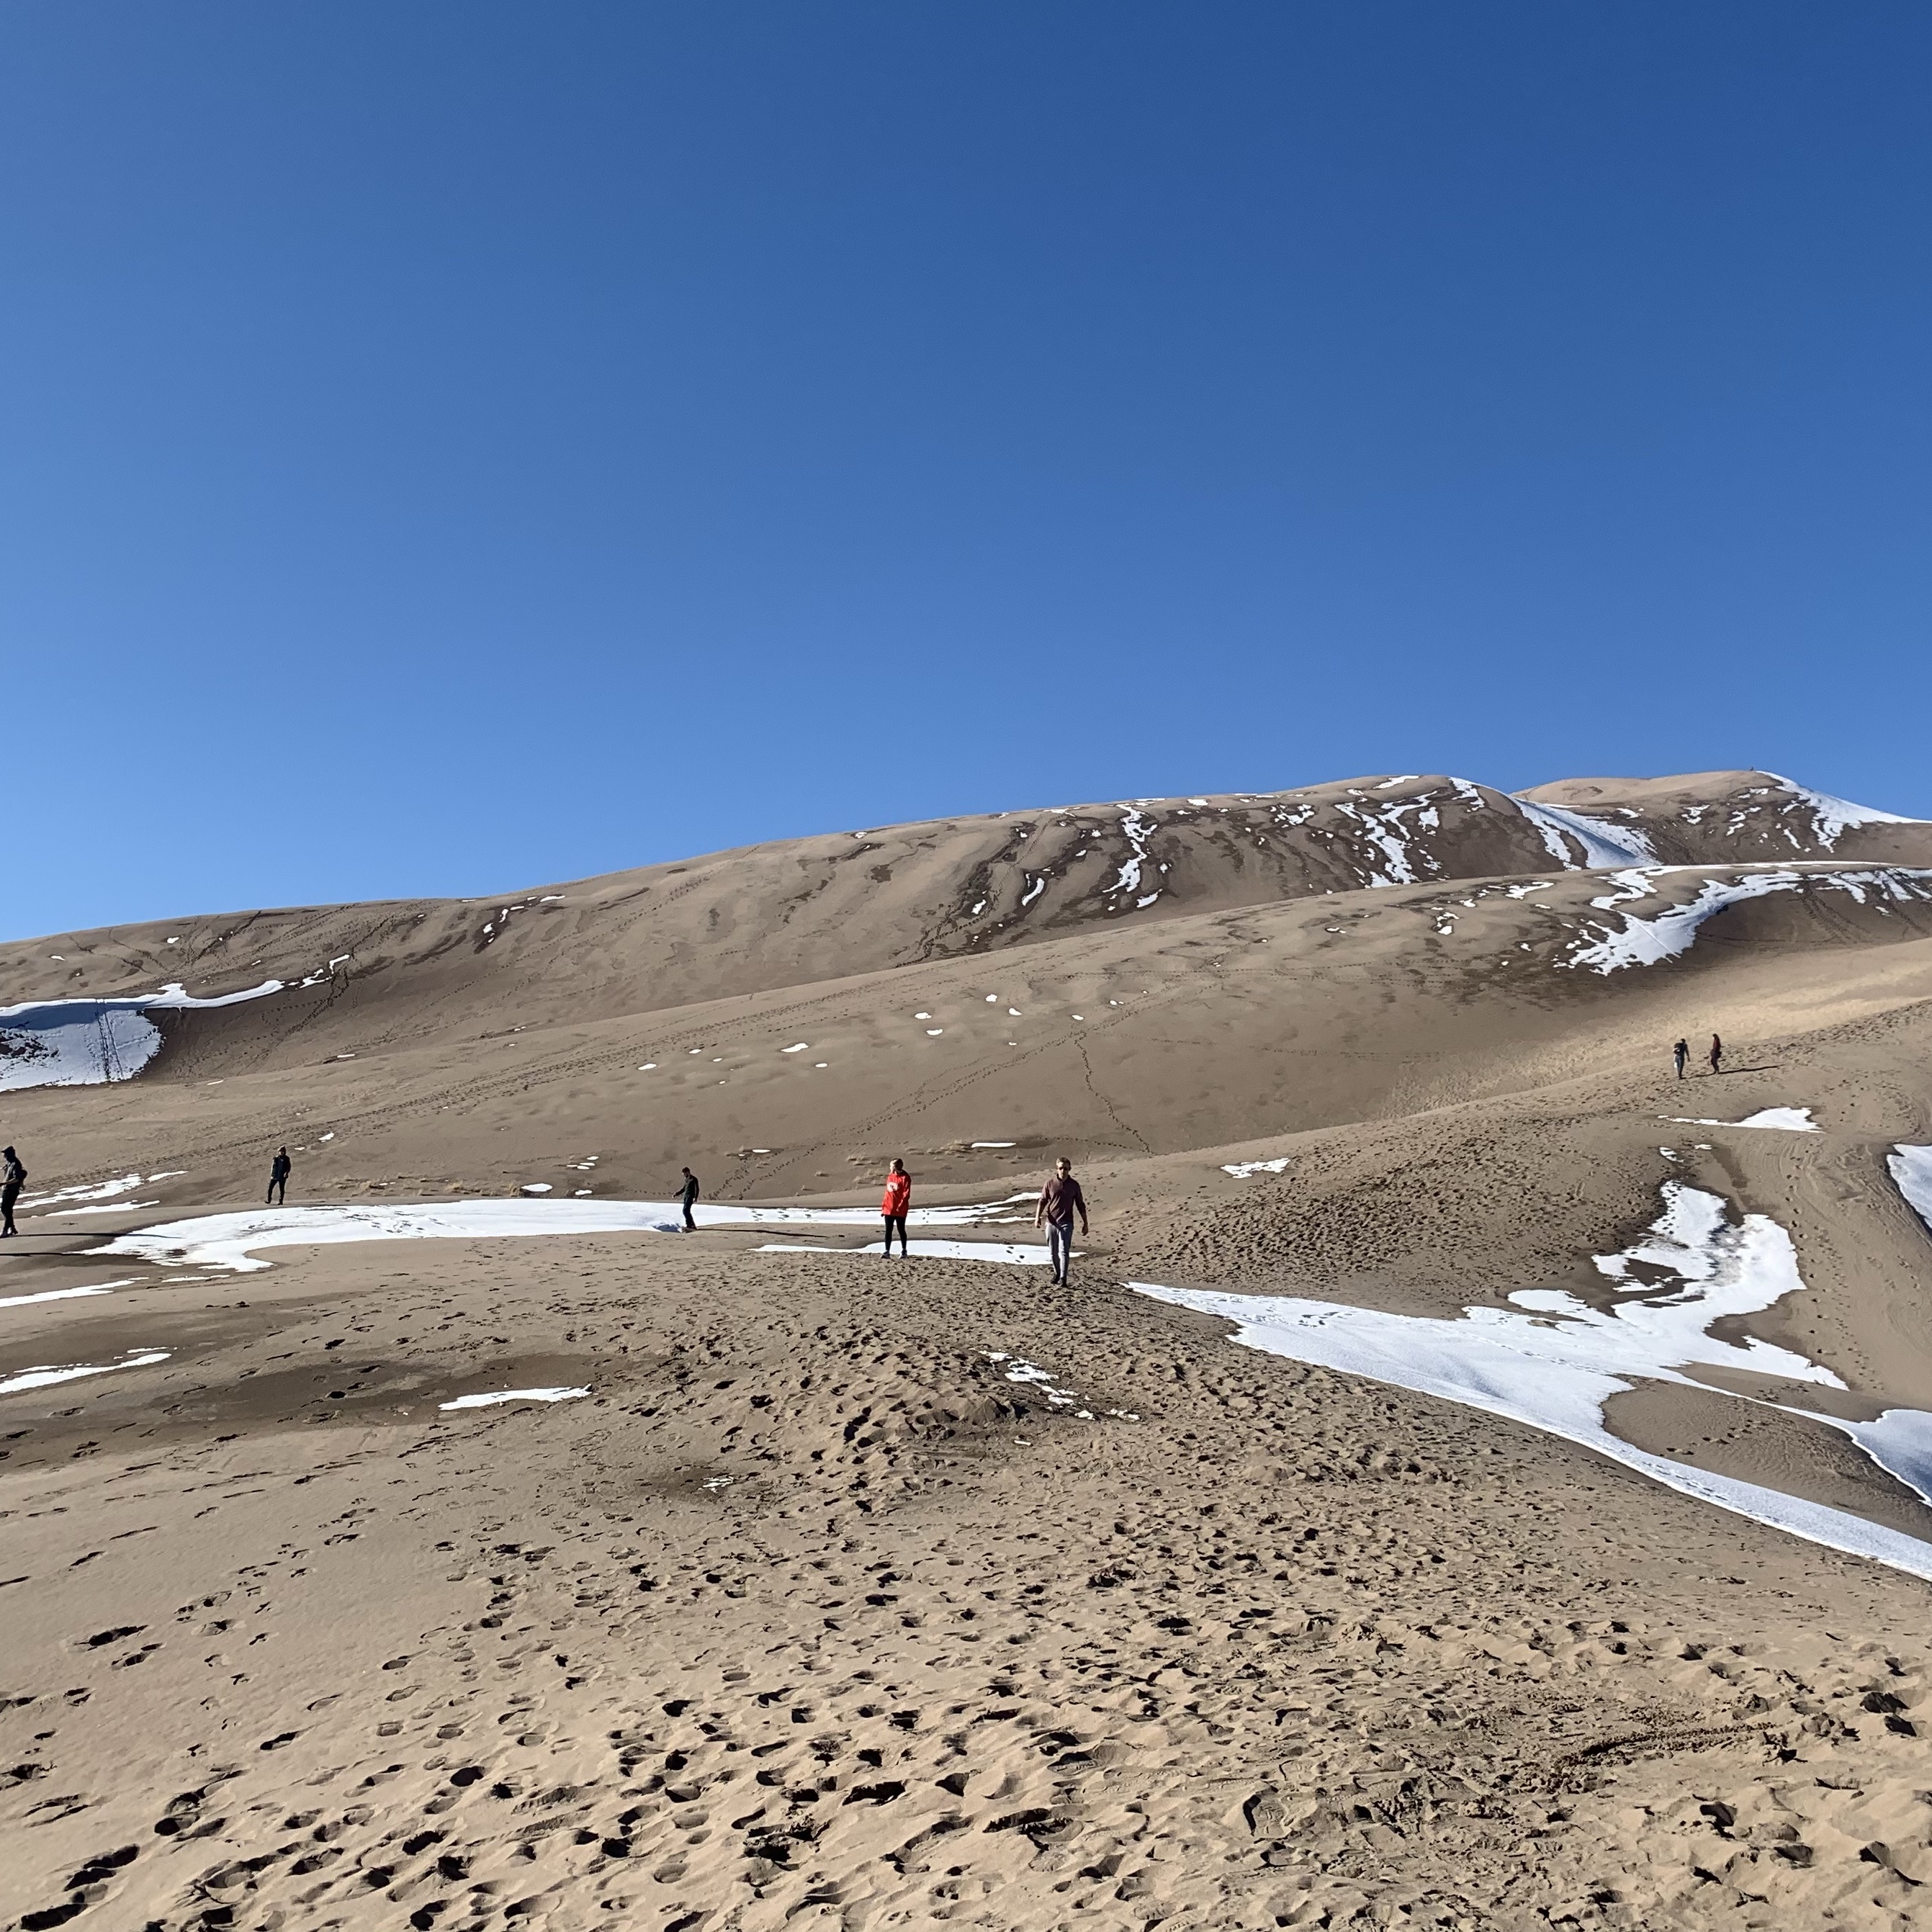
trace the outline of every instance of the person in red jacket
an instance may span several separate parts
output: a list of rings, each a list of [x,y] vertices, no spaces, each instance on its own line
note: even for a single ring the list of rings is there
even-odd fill
[[[885,1223],[884,1256],[890,1258],[894,1231],[896,1226],[902,1258],[910,1258],[905,1226],[913,1184],[901,1159],[894,1157],[886,1179],[881,1210]]]

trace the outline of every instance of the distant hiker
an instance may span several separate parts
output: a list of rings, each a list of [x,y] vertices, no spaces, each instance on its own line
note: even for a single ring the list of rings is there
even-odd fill
[[[1680,1038],[1675,1044],[1672,1051],[1677,1079],[1681,1081],[1685,1078],[1685,1070],[1689,1053],[1688,1040]]]
[[[902,1258],[910,1258],[905,1228],[912,1186],[911,1178],[898,1157],[893,1158],[886,1180],[881,1209],[885,1226],[884,1258],[890,1258],[895,1227],[898,1232]]]
[[[14,1218],[14,1209],[28,1174],[14,1148],[9,1144],[0,1154],[0,1238],[13,1237],[17,1233]]]
[[[292,1162],[285,1145],[279,1149],[272,1163],[271,1176],[266,1200],[268,1204],[276,1204],[279,1195],[281,1204],[285,1204],[286,1183],[292,1170]]]
[[[683,1180],[680,1196],[682,1210],[684,1232],[695,1232],[697,1226],[692,1211],[693,1204],[699,1197],[701,1192],[699,1182],[689,1168],[686,1166],[682,1168]]]
[[[1063,1156],[1056,1161],[1054,1174],[1043,1187],[1036,1213],[1036,1228],[1045,1224],[1049,1234],[1049,1252],[1054,1285],[1066,1286],[1070,1264],[1075,1215],[1078,1213],[1082,1237],[1088,1232],[1088,1211],[1081,1186],[1072,1177],[1070,1162]]]
[[[1712,1072],[1714,1075],[1720,1072],[1724,1048],[1719,1036],[1714,1032],[1708,1056]]]

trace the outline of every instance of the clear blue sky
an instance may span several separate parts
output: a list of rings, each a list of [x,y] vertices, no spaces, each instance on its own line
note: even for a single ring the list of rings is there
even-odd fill
[[[772,836],[1032,803],[1284,785],[1358,772],[1448,770],[1513,788],[1558,776],[1764,764],[1875,805],[1930,816],[1932,8],[1900,4],[1520,4],[950,0],[951,4],[493,0],[8,0],[0,9],[0,769],[8,934],[251,904],[503,890]]]

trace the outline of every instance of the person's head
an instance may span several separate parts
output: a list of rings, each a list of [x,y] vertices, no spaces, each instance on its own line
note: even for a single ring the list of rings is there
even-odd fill
[[[278,1153],[284,1156],[288,1152],[285,1144],[278,1148]]]
[[[896,1174],[903,1173],[904,1170],[902,1157],[895,1157],[891,1160],[890,1172]]]
[[[692,1170],[687,1166],[684,1166],[681,1170],[682,1173],[688,1178],[692,1174]]]
[[[1056,1175],[1063,1178],[1070,1176],[1072,1170],[1070,1160],[1063,1156],[1056,1160],[1054,1168]]]
[[[15,1157],[16,1150],[10,1144],[0,1150],[0,1154],[8,1158]]]

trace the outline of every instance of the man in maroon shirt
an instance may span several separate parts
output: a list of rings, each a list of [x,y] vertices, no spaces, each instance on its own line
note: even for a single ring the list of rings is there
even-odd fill
[[[1054,1174],[1043,1188],[1036,1211],[1035,1228],[1045,1225],[1048,1230],[1054,1285],[1066,1285],[1070,1264],[1075,1216],[1078,1214],[1082,1238],[1088,1233],[1088,1210],[1080,1184],[1072,1178],[1070,1162],[1063,1156],[1056,1162]]]

